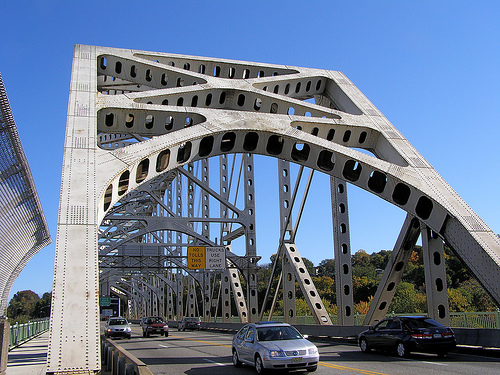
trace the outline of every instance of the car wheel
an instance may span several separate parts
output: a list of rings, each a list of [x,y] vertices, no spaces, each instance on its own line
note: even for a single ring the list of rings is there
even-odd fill
[[[167,331],[165,334],[165,337],[168,337],[169,335],[169,333]]]
[[[368,345],[366,338],[361,338],[359,342],[359,346],[361,350],[363,353],[367,353],[371,351],[371,349]]]
[[[396,346],[396,352],[399,357],[404,358],[402,357],[407,357],[409,353],[406,346],[403,342],[398,342]]]
[[[238,355],[236,349],[233,348],[233,355],[232,357],[233,365],[238,368],[242,366],[242,362],[239,360]]]
[[[310,367],[305,370],[308,372],[315,372],[317,370],[317,366],[313,366],[315,367]]]
[[[258,354],[255,358],[255,367],[256,371],[258,374],[262,374],[265,373],[265,368],[264,368],[262,360],[260,356]]]
[[[150,338],[148,337],[150,337],[150,332],[148,331],[146,331],[146,337]]]
[[[143,331],[143,337],[146,337],[146,333],[147,332]]]

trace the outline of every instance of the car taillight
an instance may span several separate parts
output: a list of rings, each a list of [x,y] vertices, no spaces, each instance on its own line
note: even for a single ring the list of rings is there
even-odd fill
[[[443,336],[443,337],[447,338],[454,337],[454,333],[452,332],[447,332],[442,334]]]
[[[411,334],[411,337],[417,339],[431,339],[433,338],[433,334],[429,333],[414,333],[416,334]]]

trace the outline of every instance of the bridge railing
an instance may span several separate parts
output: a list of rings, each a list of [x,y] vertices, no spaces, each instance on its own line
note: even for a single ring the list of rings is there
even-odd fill
[[[473,328],[496,329],[500,329],[500,310],[489,312],[456,312],[450,313],[450,326],[457,328]],[[316,323],[313,316],[309,316],[296,316],[298,326],[299,325],[315,325]],[[354,325],[357,326],[363,325],[365,315],[359,314],[354,315]],[[333,326],[337,324],[337,315],[330,315]],[[282,321],[284,320],[283,316],[273,316],[272,321]],[[239,323],[239,317],[232,317],[231,323]],[[389,314],[386,316],[409,315],[419,315],[417,314]],[[222,322],[222,318],[218,318],[216,322]],[[265,316],[263,320],[268,320]]]
[[[450,327],[471,328],[481,328],[496,329],[500,329],[500,311],[496,311],[492,312],[472,312],[454,313],[450,313],[451,320]]]
[[[146,364],[120,346],[109,339],[102,337],[101,340],[101,354],[102,374],[125,375],[133,374],[138,375],[153,375]]]
[[[10,327],[9,350],[19,345],[48,330],[50,321],[47,317],[46,319],[41,319],[20,324],[17,323],[11,326]]]

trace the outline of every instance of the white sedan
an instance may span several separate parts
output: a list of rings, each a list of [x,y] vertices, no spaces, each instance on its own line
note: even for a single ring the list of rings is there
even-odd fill
[[[260,374],[264,372],[268,369],[283,370],[304,369],[311,372],[316,370],[319,359],[318,348],[292,326],[286,323],[272,322],[260,322],[258,323],[251,323],[242,327],[233,338],[232,347],[232,353],[233,363],[235,367],[239,367],[243,364],[247,364],[255,367],[256,371]]]

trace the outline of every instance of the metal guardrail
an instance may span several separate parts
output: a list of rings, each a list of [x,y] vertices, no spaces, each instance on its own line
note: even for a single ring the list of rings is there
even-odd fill
[[[454,313],[450,313],[451,322],[450,325],[451,327],[464,328],[481,328],[496,329],[500,329],[500,311],[493,312],[472,312]]]
[[[489,312],[456,312],[450,313],[450,327],[457,328],[473,328],[496,329],[500,329],[500,310]],[[315,325],[316,323],[313,316],[296,316],[297,325]],[[363,325],[365,315],[357,314],[354,317],[354,325],[359,326]],[[330,315],[333,326],[337,324],[337,315]],[[284,320],[283,316],[273,316],[272,321],[282,321]],[[232,316],[231,323],[238,323],[240,318]],[[410,315],[418,315],[420,314],[387,314],[387,316]],[[217,318],[218,323],[222,322],[222,318]],[[264,316],[264,320],[268,319]]]
[[[20,345],[38,335],[48,330],[50,321],[47,317],[47,319],[42,319],[21,324],[15,324],[10,327],[9,350],[15,347]]]

